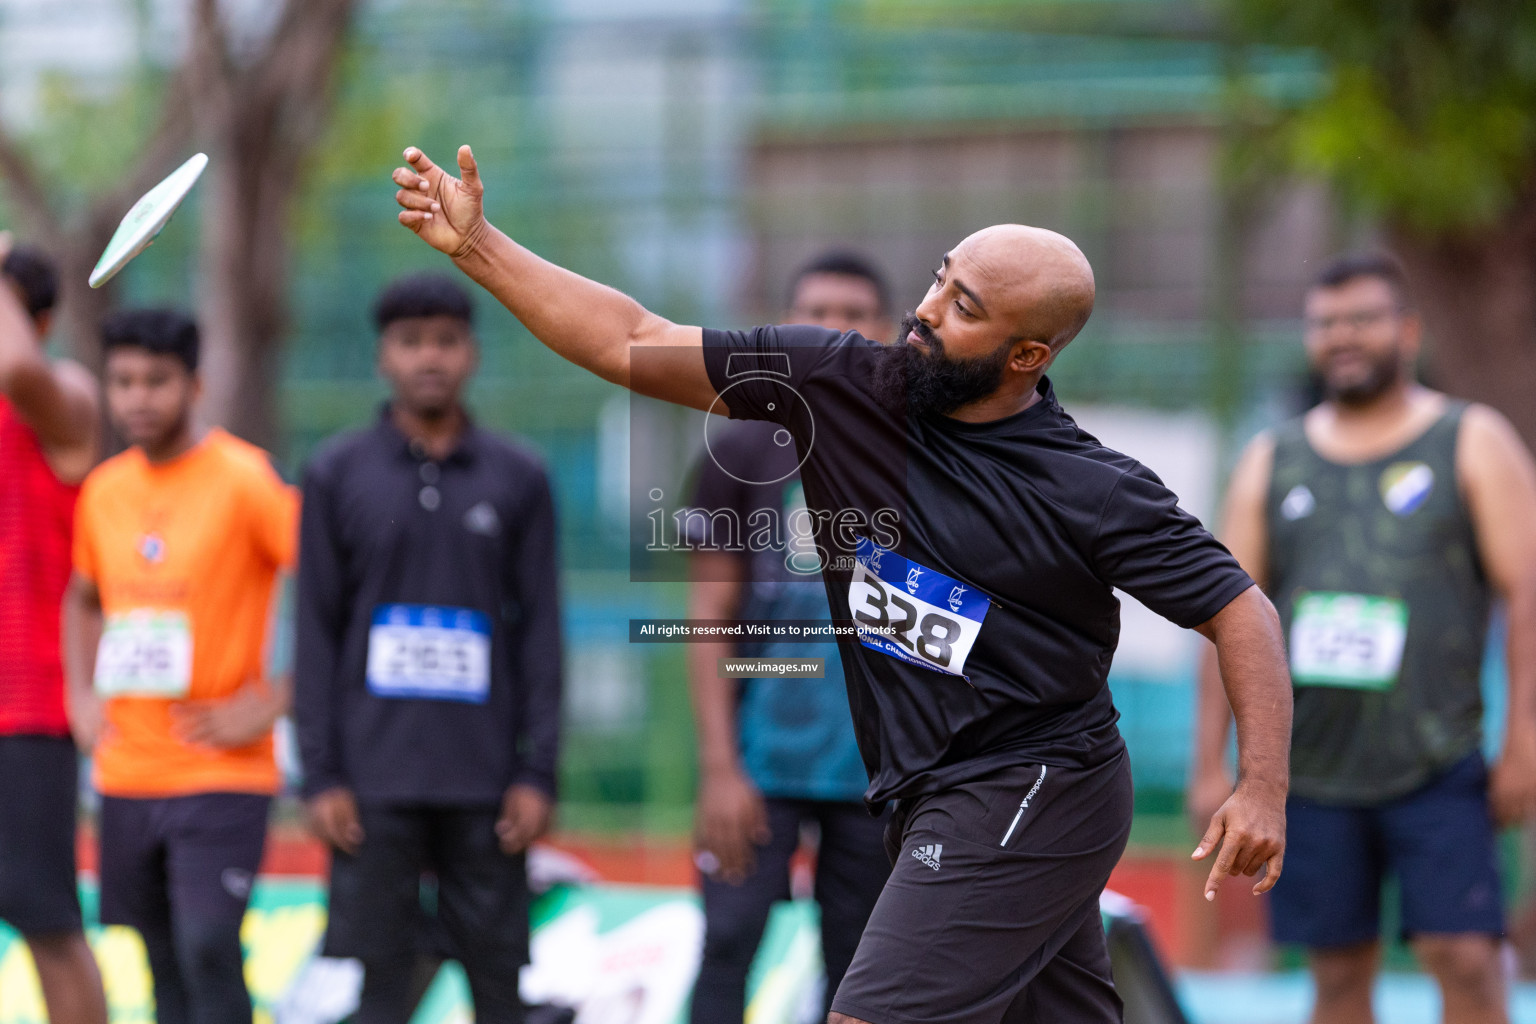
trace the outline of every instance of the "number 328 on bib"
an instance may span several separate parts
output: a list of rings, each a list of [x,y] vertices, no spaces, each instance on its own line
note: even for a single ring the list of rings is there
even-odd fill
[[[869,538],[859,538],[849,595],[849,612],[857,625],[860,642],[865,646],[908,663],[964,678],[964,664],[980,631],[991,601],[987,597],[961,582],[874,544]]]

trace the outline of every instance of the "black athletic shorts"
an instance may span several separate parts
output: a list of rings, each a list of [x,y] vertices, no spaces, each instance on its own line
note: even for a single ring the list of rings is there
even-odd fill
[[[1015,766],[932,795],[900,802],[887,839],[895,864],[832,1006],[834,1011],[874,1024],[1119,1024],[1123,1008],[1114,990],[1098,899],[1129,838],[1133,796],[1128,759],[1123,751],[1107,763],[1085,770],[1037,764]]]
[[[418,952],[457,959],[473,974],[509,974],[515,980],[518,968],[529,961],[529,900],[525,856],[503,854],[494,827],[500,808],[359,805],[359,815],[365,838],[356,857],[333,851],[324,955],[385,963],[409,963]],[[423,874],[435,876],[435,901],[435,907],[423,905]]]
[[[102,923],[125,925],[144,931],[163,931],[172,914],[240,920],[245,912],[264,848],[271,797],[258,794],[218,792],[159,798],[102,797],[100,817],[100,915]]]
[[[0,844],[0,918],[25,936],[80,932],[82,924],[76,873],[76,808],[78,781],[78,759],[72,739],[48,736],[16,735],[0,737]]]

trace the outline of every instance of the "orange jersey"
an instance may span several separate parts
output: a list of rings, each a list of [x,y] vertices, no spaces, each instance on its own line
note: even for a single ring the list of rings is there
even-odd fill
[[[244,748],[222,749],[183,742],[173,728],[173,708],[181,701],[225,698],[262,676],[275,576],[295,560],[298,494],[277,476],[264,452],[216,428],[190,450],[167,464],[151,464],[136,447],[102,463],[84,481],[76,511],[73,565],[99,588],[105,627],[97,661],[96,686],[104,698],[106,723],[94,756],[95,784],[103,794],[128,797],[158,797],[217,791],[273,793],[281,784],[270,735]]]

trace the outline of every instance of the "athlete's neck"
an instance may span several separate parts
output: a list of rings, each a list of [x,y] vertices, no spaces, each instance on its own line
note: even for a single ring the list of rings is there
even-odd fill
[[[161,465],[173,461],[192,449],[202,440],[202,432],[194,429],[189,423],[185,423],[162,440],[153,444],[141,444],[140,447],[148,462],[154,465]]]
[[[979,424],[1004,419],[1024,411],[1042,399],[1036,379],[1021,393],[1003,387],[988,397],[961,407],[949,414],[950,418],[973,424]]]
[[[1386,457],[1423,434],[1444,410],[1444,395],[1410,381],[1394,387],[1371,402],[1355,406],[1328,400],[1309,412],[1305,421],[1306,435],[1313,448],[1325,458],[1346,464],[1364,462]]]
[[[1334,427],[1347,432],[1368,432],[1378,430],[1389,430],[1405,418],[1412,416],[1431,392],[1411,379],[1405,379],[1396,383],[1368,402],[1358,404],[1329,400],[1324,404]]]
[[[425,414],[409,409],[394,401],[391,405],[391,419],[395,426],[412,442],[419,445],[434,459],[440,460],[447,457],[456,447],[467,428],[468,420],[462,406],[455,404],[439,415]]]

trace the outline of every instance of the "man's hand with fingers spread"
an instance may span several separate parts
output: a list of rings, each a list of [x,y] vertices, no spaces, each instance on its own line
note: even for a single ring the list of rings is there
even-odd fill
[[[1235,790],[1216,812],[1192,856],[1194,860],[1202,860],[1220,849],[1205,886],[1205,899],[1213,900],[1224,876],[1255,876],[1262,868],[1266,873],[1251,890],[1257,896],[1273,888],[1281,874],[1285,841],[1285,787],[1267,787],[1240,782]]]
[[[398,216],[400,223],[412,230],[430,245],[456,259],[471,254],[488,227],[484,219],[482,202],[484,190],[471,149],[466,145],[458,149],[457,161],[461,176],[457,179],[435,165],[422,151],[415,147],[407,148],[403,153],[408,166],[396,168],[391,178],[400,187],[395,197],[402,209]]]

